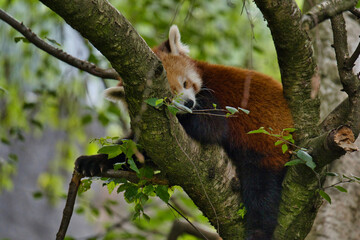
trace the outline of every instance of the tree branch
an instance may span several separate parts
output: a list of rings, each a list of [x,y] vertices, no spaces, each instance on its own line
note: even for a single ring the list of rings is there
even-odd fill
[[[303,28],[307,30],[311,29],[317,25],[325,20],[335,16],[345,11],[347,11],[354,8],[356,5],[358,1],[356,0],[349,0],[345,1],[341,0],[326,0],[317,5],[316,5],[309,10],[301,19],[302,25]]]
[[[64,62],[79,69],[87,72],[95,76],[103,78],[119,80],[120,81],[121,79],[118,73],[113,69],[103,69],[98,67],[94,64],[89,62],[78,59],[68,54],[62,50],[54,47],[46,42],[40,38],[22,23],[19,22],[13,18],[0,8],[0,19],[7,23],[23,35],[27,39],[36,46],[46,52]]]
[[[348,93],[350,106],[349,110],[348,119],[345,124],[350,126],[354,133],[356,137],[359,133],[360,129],[360,113],[359,109],[360,105],[360,82],[353,72],[352,69],[347,67],[346,62],[348,62],[349,57],[347,39],[347,34],[346,30],[345,21],[342,14],[336,16],[331,18],[331,23],[333,32],[334,46],[340,79],[345,92]]]
[[[71,182],[70,180],[69,187],[67,197],[66,204],[63,211],[63,215],[59,229],[57,234],[56,235],[56,240],[63,240],[65,237],[67,229],[69,225],[72,214],[77,194],[78,189],[80,185],[81,179],[83,176],[75,171],[74,170],[72,177]]]
[[[355,67],[355,62],[358,58],[360,54],[360,41],[359,43],[353,54],[352,53],[351,57],[346,60],[345,64],[345,68],[348,69],[353,69],[354,65]]]
[[[317,169],[321,169],[328,164],[337,159],[341,156],[348,152],[358,151],[358,149],[354,143],[355,141],[355,137],[351,129],[347,126],[341,126],[337,128],[327,132],[323,134],[316,138],[311,139],[307,144],[310,148],[308,153],[316,160],[315,162],[317,165]]]
[[[349,11],[355,16],[359,19],[360,17],[360,10],[356,8],[351,9]]]

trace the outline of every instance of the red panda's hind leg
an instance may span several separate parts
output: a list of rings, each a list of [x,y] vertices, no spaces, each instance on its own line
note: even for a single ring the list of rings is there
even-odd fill
[[[281,195],[281,185],[285,171],[280,171],[280,172],[264,168],[259,165],[260,159],[248,159],[241,161],[240,177],[242,190],[242,196],[246,210],[247,210],[245,217],[246,220],[247,240],[271,240],[275,228],[277,224],[278,209]],[[252,155],[256,158],[262,157],[256,154],[249,154]]]

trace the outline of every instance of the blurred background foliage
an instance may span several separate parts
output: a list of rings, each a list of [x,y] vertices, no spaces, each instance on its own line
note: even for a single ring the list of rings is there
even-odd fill
[[[93,138],[107,136],[125,136],[129,131],[129,119],[124,109],[102,99],[102,92],[108,85],[116,85],[115,81],[99,79],[63,63],[25,41],[16,42],[14,38],[23,36],[0,20],[0,190],[7,200],[12,199],[14,192],[25,192],[32,195],[32,200],[44,199],[52,204],[56,204],[64,195],[74,161],[81,154],[96,154],[98,146],[89,141]],[[169,28],[173,23],[178,25],[182,35],[182,41],[190,46],[190,55],[194,58],[216,63],[254,69],[280,79],[276,56],[270,32],[267,27],[260,12],[253,3],[246,1],[245,8],[242,0],[197,0],[163,0],[159,1],[147,0],[109,1],[130,21],[139,33],[151,47],[166,40]],[[110,67],[109,62],[85,39],[72,29],[58,16],[36,0],[0,0],[0,7],[30,28],[42,38],[50,43],[79,58],[88,60],[104,68]],[[172,221],[179,217],[162,203],[154,201],[147,206],[151,219],[150,223],[143,220],[135,221],[127,231],[119,221],[129,222],[131,217],[121,216],[113,209],[120,204],[118,195],[115,202],[103,199],[95,204],[90,195],[100,194],[94,191],[79,198],[76,213],[83,215],[93,223],[101,217],[104,229],[91,229],[108,234],[93,235],[101,239],[113,239],[120,236],[124,239],[163,239],[170,229]],[[206,219],[194,210],[195,207],[180,189],[173,196],[190,212],[195,212],[189,219],[206,224]],[[0,239],[10,239],[4,230],[0,229]],[[16,204],[23,204],[21,197],[16,197]],[[41,156],[42,161],[35,161],[31,159]],[[181,239],[195,239],[188,235]],[[0,196],[0,204],[11,204],[2,201]],[[121,206],[123,212],[129,206]],[[29,235],[26,239],[38,239]],[[30,144],[39,140],[39,145]],[[117,228],[113,222],[119,223]]]

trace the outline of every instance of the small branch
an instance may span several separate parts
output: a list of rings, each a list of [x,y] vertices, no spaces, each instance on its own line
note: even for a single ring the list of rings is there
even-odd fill
[[[347,180],[345,181],[340,181],[331,185],[324,187],[323,188],[324,190],[330,188],[331,188],[338,185],[346,183],[350,183],[354,181],[352,180]]]
[[[74,170],[73,175],[71,181],[69,184],[68,194],[67,197],[66,204],[63,211],[63,215],[59,229],[57,234],[56,235],[56,240],[63,240],[66,234],[67,229],[69,225],[73,210],[77,193],[81,180],[83,176],[75,171]]]
[[[335,16],[341,13],[350,9],[352,9],[356,6],[357,2],[357,0],[349,0],[345,1],[341,0],[326,0],[317,5],[312,8],[304,15],[303,15],[301,20],[303,28],[308,30],[311,29],[317,25],[325,20]]]
[[[333,32],[334,46],[340,79],[343,86],[344,90],[349,96],[349,103],[350,105],[348,119],[345,124],[350,126],[354,132],[355,136],[357,136],[359,132],[360,120],[360,111],[358,111],[360,104],[360,83],[358,79],[354,73],[353,74],[352,68],[347,68],[346,63],[349,57],[347,39],[347,35],[345,21],[341,13],[336,16],[331,18],[331,23]]]
[[[121,81],[119,74],[113,69],[103,69],[98,67],[94,64],[87,61],[83,61],[68,54],[62,50],[54,47],[46,42],[40,38],[22,23],[19,22],[13,18],[0,8],[0,19],[7,23],[19,32],[28,40],[36,46],[46,52],[64,62],[79,69],[87,72],[95,76],[108,79],[113,79]]]
[[[354,143],[355,141],[355,137],[353,131],[347,126],[341,126],[337,128],[327,132],[316,138],[310,140],[306,145],[309,146],[309,152],[316,160],[317,168],[320,169],[326,165],[337,159],[345,153],[348,152],[358,151],[358,149]]]
[[[355,62],[358,58],[360,54],[360,41],[356,49],[350,58],[347,59],[345,63],[345,68],[348,69],[353,69],[353,68],[355,64]]]
[[[360,10],[356,8],[351,9],[349,11],[355,16],[359,19],[360,19]]]

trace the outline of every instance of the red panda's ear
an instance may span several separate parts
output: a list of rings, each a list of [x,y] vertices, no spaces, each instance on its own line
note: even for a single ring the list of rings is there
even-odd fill
[[[189,53],[189,48],[181,42],[181,36],[178,28],[176,25],[172,25],[169,32],[169,37],[170,53],[175,55],[179,55],[180,53],[187,54]]]

